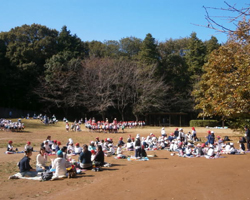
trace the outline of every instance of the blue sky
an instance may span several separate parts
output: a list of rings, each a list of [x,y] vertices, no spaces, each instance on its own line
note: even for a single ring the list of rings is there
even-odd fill
[[[8,31],[12,28],[26,24],[30,24],[34,23],[41,24],[59,31],[63,25],[66,25],[73,35],[74,33],[84,41],[99,40],[97,41],[112,40],[118,40],[124,37],[134,36],[139,38],[144,39],[147,33],[151,33],[156,40],[160,41],[164,41],[170,38],[176,39],[189,36],[194,31],[201,40],[208,40],[213,35],[218,38],[219,42],[226,42],[226,35],[206,28],[193,25],[194,24],[206,25],[205,12],[202,6],[221,7],[225,7],[224,0],[158,0],[39,0],[0,0],[1,11],[0,14],[0,32],[4,31]],[[248,1],[244,0],[227,0],[228,3],[235,4],[239,7],[245,6]],[[211,9],[211,15],[223,15],[226,13],[214,13]],[[223,22],[228,26],[228,21]]]

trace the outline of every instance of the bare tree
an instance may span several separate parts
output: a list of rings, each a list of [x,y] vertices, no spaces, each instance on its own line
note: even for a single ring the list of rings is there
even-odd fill
[[[86,98],[84,100],[84,104],[88,109],[90,111],[97,111],[102,115],[103,121],[105,118],[105,113],[109,107],[113,106],[113,89],[112,87],[115,81],[115,76],[113,68],[113,60],[108,58],[98,59],[100,58],[91,58],[93,59],[85,60],[83,65],[85,70],[83,74],[82,75],[82,79],[84,80],[85,84],[84,93],[86,94]]]
[[[237,9],[236,4],[232,5],[224,1],[225,5],[225,8],[210,7],[202,6],[205,10],[205,18],[207,21],[207,25],[200,25],[196,24],[194,25],[201,26],[215,30],[219,32],[225,33],[229,35],[234,35],[237,30],[241,29],[241,31],[248,32],[250,31],[250,25],[249,27],[250,21],[249,22],[250,12],[250,4],[246,4],[246,6],[242,8],[238,8]],[[226,15],[220,16],[211,16],[210,13],[211,10],[215,11],[217,10],[221,12],[223,10]],[[227,21],[235,26],[234,28],[230,28],[228,25],[224,25],[223,21]],[[245,25],[243,26],[242,21]]]
[[[146,66],[148,65],[144,65],[138,68],[137,68],[134,74],[132,83],[133,89],[133,102],[132,106],[133,110],[132,109],[134,116],[135,116],[137,121],[139,116],[151,111],[156,110],[158,110],[164,108],[165,100],[164,96],[165,98],[166,93],[169,88],[170,87],[166,85],[163,80],[164,76],[160,78],[155,76],[156,70],[156,65]]]

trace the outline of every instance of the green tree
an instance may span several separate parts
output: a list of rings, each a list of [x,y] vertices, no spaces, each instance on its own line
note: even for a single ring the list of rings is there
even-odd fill
[[[155,40],[150,33],[148,33],[143,41],[141,45],[141,51],[139,53],[139,59],[141,63],[144,63],[148,65],[154,64],[158,64],[159,60],[159,53],[157,47],[156,41]]]
[[[206,50],[204,43],[198,38],[196,33],[194,31],[191,35],[188,46],[188,50],[185,57],[186,57],[187,63],[189,67],[189,70],[191,74],[191,77],[190,77],[194,83],[197,83],[200,79],[203,73],[202,66],[203,66],[205,62]]]
[[[141,46],[142,42],[142,40],[138,38],[134,37],[125,37],[127,38],[123,38],[118,42],[120,43],[120,47],[121,55],[125,56],[132,59],[135,58],[137,58],[140,51]]]
[[[83,58],[88,54],[88,50],[85,45],[84,42],[82,42],[80,38],[78,38],[76,34],[72,35],[70,31],[70,30],[67,29],[67,26],[63,26],[59,34],[58,39],[58,52],[65,51],[71,52],[72,56],[76,58],[79,57]]]

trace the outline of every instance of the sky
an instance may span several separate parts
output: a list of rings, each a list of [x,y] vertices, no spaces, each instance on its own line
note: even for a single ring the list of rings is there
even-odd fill
[[[147,33],[151,33],[158,42],[163,42],[171,38],[176,39],[187,37],[193,32],[196,32],[198,37],[203,41],[208,40],[213,36],[217,37],[220,43],[226,42],[227,38],[226,35],[204,27],[193,25],[195,24],[207,26],[207,22],[205,18],[205,11],[203,6],[210,7],[227,7],[223,0],[145,0],[39,0],[0,0],[0,5],[1,9],[0,16],[0,32],[8,31],[12,28],[26,24],[30,25],[34,23],[44,25],[52,29],[60,30],[65,24],[72,34],[76,34],[83,41],[89,41],[96,40],[102,42],[106,40],[120,40],[121,38],[133,36],[139,38],[144,39]],[[227,0],[228,3],[232,5],[236,4],[237,8],[246,7],[248,1],[244,0]],[[226,15],[220,11],[210,10],[210,14],[218,16]],[[223,20],[224,25],[231,26],[227,21]]]

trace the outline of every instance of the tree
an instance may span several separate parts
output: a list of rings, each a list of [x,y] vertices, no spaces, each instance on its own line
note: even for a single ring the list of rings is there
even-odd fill
[[[204,65],[204,61],[206,54],[206,50],[204,45],[202,41],[199,39],[198,38],[195,32],[194,31],[191,35],[188,46],[188,50],[186,55],[187,63],[189,67],[189,70],[191,74],[191,76],[190,78],[192,79],[193,83],[195,83],[199,81],[202,74],[202,66]]]
[[[134,37],[125,37],[127,38],[123,38],[119,41],[120,43],[120,49],[121,53],[123,56],[127,56],[129,58],[133,59],[137,57],[140,51],[142,40],[138,38]]]
[[[195,96],[197,104],[195,108],[203,110],[203,113],[200,113],[200,115],[209,116],[221,116],[223,121],[229,118],[237,118],[242,115],[249,114],[250,104],[250,67],[249,69],[250,61],[249,62],[250,44],[243,46],[237,42],[229,41],[225,46],[221,46],[218,50],[213,51],[210,57],[208,63],[204,67],[205,73],[202,78],[199,84],[200,88],[196,90],[194,90],[193,95]]]
[[[114,83],[115,77],[114,71],[113,68],[114,64],[112,59],[106,58],[93,58],[89,59],[85,59],[83,62],[83,66],[85,70],[83,72],[82,77],[86,84],[85,85],[84,90],[84,94],[86,94],[86,98],[84,100],[84,105],[87,107],[88,111],[95,111],[99,112],[102,116],[103,120],[105,119],[105,113],[108,109],[108,108],[113,106],[113,102],[114,98],[113,92],[114,92],[112,87]]]
[[[84,44],[81,40],[82,39],[78,38],[76,34],[72,35],[70,31],[70,30],[67,29],[67,26],[63,26],[60,33],[59,32],[58,41],[58,52],[66,51],[71,52],[72,56],[75,58],[79,57],[84,58],[88,53],[88,48],[87,50]]]
[[[140,59],[141,63],[144,63],[148,65],[154,64],[158,63],[159,59],[159,54],[157,49],[157,45],[155,40],[150,33],[148,33],[143,41],[141,45],[141,51],[139,53],[139,61]]]
[[[133,90],[132,96],[133,100],[132,107],[132,111],[136,119],[137,122],[138,120],[140,115],[145,115],[147,112],[158,111],[163,108],[164,108],[164,103],[166,92],[168,88],[169,87],[165,85],[162,76],[161,78],[155,77],[155,74],[157,69],[156,65],[150,65],[152,66],[147,66],[140,68],[137,67],[133,75],[132,84]]]
[[[243,33],[249,33],[249,26],[250,8],[249,4],[246,4],[246,7],[238,8],[237,9],[236,4],[232,5],[224,1],[226,7],[224,8],[209,7],[203,6],[203,9],[204,7],[206,13],[205,18],[206,19],[208,24],[202,27],[204,27],[209,28],[226,34],[229,36],[238,35],[239,37],[239,30],[240,28]],[[209,10],[220,11],[220,14],[211,16],[209,13]],[[226,14],[222,16],[220,16],[222,10],[225,13],[231,13],[228,15]],[[229,27],[228,22],[229,22],[234,25],[234,28]],[[242,28],[242,24],[246,24],[245,25]],[[226,20],[227,24],[224,24]],[[249,25],[245,26],[247,23]]]
[[[69,108],[78,107],[82,106],[85,98],[84,87],[83,81],[80,75],[82,71],[82,63],[80,59],[74,59],[76,58],[71,59],[71,55],[67,55],[67,52],[64,52],[64,54],[59,54],[55,55],[50,59],[46,62],[45,67],[46,67],[45,76],[41,76],[39,80],[41,85],[35,89],[35,93],[41,98],[41,101],[47,104],[47,108],[48,110],[52,107],[56,106],[58,108],[62,108],[66,116]]]
[[[30,25],[24,25],[20,27],[16,27],[12,29],[8,32],[0,32],[0,38],[3,42],[4,48],[4,53],[5,71],[8,75],[7,86],[7,93],[5,97],[8,101],[8,106],[12,106],[18,108],[22,108],[37,109],[37,97],[33,93],[33,88],[37,86],[37,77],[43,74],[45,61],[51,57],[57,50],[57,39],[58,33],[55,29],[50,29],[44,26],[36,24]]]

